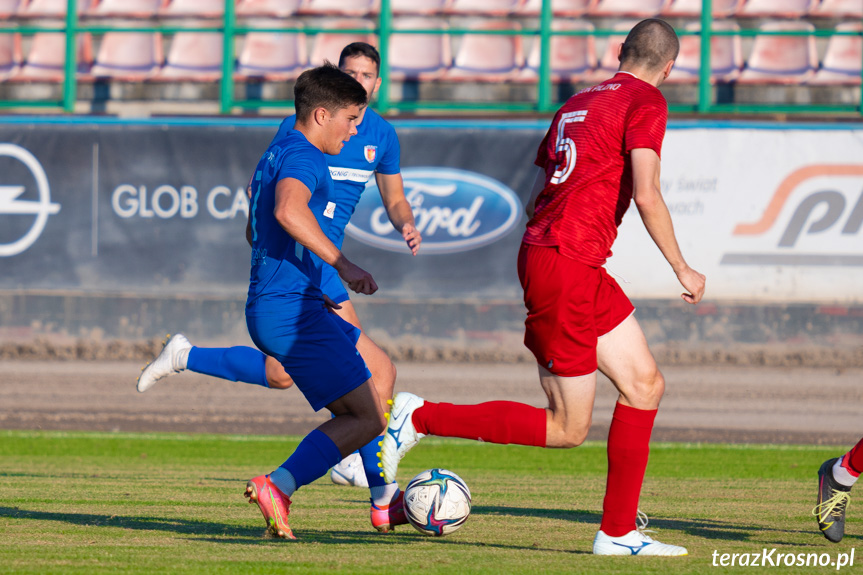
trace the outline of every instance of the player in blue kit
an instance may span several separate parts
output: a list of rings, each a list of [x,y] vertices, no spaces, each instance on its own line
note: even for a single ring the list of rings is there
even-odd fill
[[[358,119],[358,133],[347,142],[339,155],[326,155],[330,173],[334,179],[335,207],[327,236],[340,249],[344,238],[344,230],[369,179],[374,175],[391,221],[401,232],[409,249],[416,254],[422,239],[415,227],[411,208],[405,198],[399,166],[399,145],[395,130],[372,109],[363,108]],[[193,347],[181,333],[169,340],[160,354],[142,373],[138,382],[138,391],[145,391],[161,378],[186,369],[234,381],[240,381],[280,389],[289,387],[294,383],[279,361],[252,348],[241,346],[213,349]],[[380,59],[376,49],[366,43],[356,43],[346,46],[340,57],[339,67],[363,85],[370,99],[380,85],[379,70]],[[391,395],[396,374],[394,366],[384,352],[362,332],[355,345],[368,366],[380,395]],[[325,263],[322,267],[321,289],[334,304],[334,312],[360,330],[361,324],[335,269]],[[333,481],[338,483],[368,486],[368,476],[373,475],[372,486],[376,486],[379,471],[376,457],[367,466],[355,453],[333,468]],[[388,501],[373,494],[372,523],[377,529],[387,532],[393,525]],[[274,144],[290,131],[296,119],[292,115],[283,122],[274,140]]]
[[[385,421],[382,401],[371,379],[371,374],[355,347],[360,330],[331,312],[321,288],[321,270],[323,262],[333,267],[349,288],[358,293],[373,294],[378,288],[370,274],[350,262],[325,234],[334,219],[337,202],[324,153],[339,154],[346,140],[357,133],[356,122],[368,96],[362,85],[333,66],[326,65],[302,73],[294,89],[297,116],[294,128],[275,140],[260,159],[251,183],[251,204],[247,235],[252,247],[250,282],[246,307],[247,327],[256,347],[280,362],[316,412],[325,407],[335,416],[307,435],[288,459],[273,472],[250,479],[244,495],[259,505],[270,532],[277,537],[294,538],[287,520],[293,492],[321,476],[346,455],[359,448],[375,453]],[[396,483],[377,487],[388,494],[388,504],[399,494]]]

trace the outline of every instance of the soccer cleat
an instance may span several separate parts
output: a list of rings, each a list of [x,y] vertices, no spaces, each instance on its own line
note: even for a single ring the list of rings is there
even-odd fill
[[[836,543],[840,542],[844,535],[846,509],[850,501],[850,487],[842,485],[833,479],[832,468],[838,459],[834,458],[826,461],[822,464],[818,472],[819,480],[818,503],[811,513],[817,517],[819,529],[829,541]]]
[[[634,530],[620,537],[612,537],[599,530],[593,542],[593,553],[597,555],[628,555],[651,556],[683,556],[688,555],[686,548],[679,546],[662,543],[654,540],[639,530]]]
[[[188,358],[188,351],[193,347],[183,334],[176,334],[168,339],[159,355],[143,369],[137,383],[137,390],[142,393],[147,391],[160,379],[180,372],[186,369]]]
[[[287,521],[291,500],[280,491],[269,479],[268,475],[262,475],[248,481],[244,495],[249,499],[249,503],[256,503],[261,511],[267,524],[267,530],[273,535],[281,538],[296,539]]]
[[[371,503],[370,515],[373,527],[380,532],[386,533],[394,530],[394,526],[403,525],[408,523],[404,506],[404,497],[403,492],[399,492],[397,498],[388,505],[384,506],[379,506],[375,505],[373,499]]]
[[[336,484],[343,485],[361,487],[368,487],[368,483],[361,456],[356,452],[347,456],[340,462],[332,468],[331,475],[332,482]]]
[[[395,481],[399,462],[410,449],[415,446],[424,435],[416,431],[412,421],[412,416],[415,410],[425,404],[423,399],[411,393],[401,392],[396,395],[394,399],[389,402],[392,407],[383,441],[381,453],[381,465],[386,483],[391,483]]]

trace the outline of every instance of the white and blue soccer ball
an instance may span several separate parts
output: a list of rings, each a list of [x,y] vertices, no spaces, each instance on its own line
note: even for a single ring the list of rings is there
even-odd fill
[[[423,534],[437,536],[447,535],[459,529],[468,519],[471,509],[471,494],[465,482],[456,474],[445,469],[434,468],[421,472],[408,483],[404,493],[404,500],[406,515],[410,524]]]

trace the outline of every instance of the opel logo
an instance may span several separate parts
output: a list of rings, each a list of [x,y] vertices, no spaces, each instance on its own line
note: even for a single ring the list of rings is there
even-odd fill
[[[36,215],[33,224],[24,236],[12,243],[0,244],[0,257],[5,257],[17,255],[28,249],[40,236],[47,222],[49,215],[55,215],[60,211],[61,205],[51,202],[49,185],[45,172],[38,160],[28,151],[14,144],[4,143],[0,145],[0,157],[7,156],[16,159],[25,165],[34,176],[38,190],[38,201],[16,199],[25,192],[25,187],[20,185],[0,186],[0,215]]]

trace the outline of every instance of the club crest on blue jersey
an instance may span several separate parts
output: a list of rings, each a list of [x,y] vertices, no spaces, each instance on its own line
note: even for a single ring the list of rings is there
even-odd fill
[[[373,163],[376,157],[377,146],[371,145],[365,145],[364,148],[364,156],[367,162]]]

